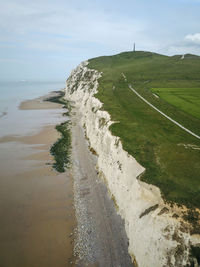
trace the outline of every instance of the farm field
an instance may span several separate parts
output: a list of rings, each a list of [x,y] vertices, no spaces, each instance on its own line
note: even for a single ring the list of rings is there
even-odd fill
[[[200,88],[151,88],[152,92],[154,93],[170,104],[187,113],[199,119],[200,119]]]
[[[171,122],[145,103],[127,87],[130,83],[135,90],[147,100],[166,114],[184,126],[198,135],[200,134],[200,124],[199,109],[195,107],[199,105],[200,71],[200,57],[192,55],[186,55],[183,61],[180,56],[169,57],[149,52],[136,51],[138,52],[126,52],[113,56],[101,57],[89,60],[89,68],[96,69],[103,72],[102,76],[99,80],[99,89],[96,96],[103,104],[103,109],[109,112],[113,121],[119,122],[111,125],[110,129],[113,134],[120,137],[124,149],[136,159],[146,170],[140,179],[148,183],[153,184],[159,187],[163,196],[167,201],[171,201],[191,207],[200,207],[200,141]],[[178,92],[182,90],[185,100],[181,100]],[[152,92],[159,94],[159,98],[155,97]],[[123,74],[127,77],[127,82],[123,79]]]

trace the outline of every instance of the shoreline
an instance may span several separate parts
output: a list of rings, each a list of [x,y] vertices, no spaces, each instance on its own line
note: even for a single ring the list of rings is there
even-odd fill
[[[19,106],[19,109],[22,110],[29,110],[46,109],[56,109],[61,108],[60,104],[58,103],[48,101],[48,99],[53,97],[57,97],[62,91],[53,91],[43,96],[38,97],[38,98],[22,101]]]
[[[0,263],[6,266],[35,266],[74,266],[75,258],[73,254],[74,232],[76,225],[76,221],[74,212],[73,187],[73,178],[70,171],[61,174],[52,169],[53,156],[50,153],[50,148],[58,139],[61,135],[55,130],[55,124],[44,126],[38,129],[37,133],[32,135],[18,136],[7,135],[0,138],[1,154],[1,159],[0,192],[1,196],[0,205],[0,214],[2,221],[0,224],[1,234],[1,238],[4,242],[0,243],[1,258]],[[23,102],[20,106],[23,110],[44,109],[54,109],[61,108],[62,105],[44,101],[50,95],[35,99]],[[14,149],[15,153],[11,153]]]

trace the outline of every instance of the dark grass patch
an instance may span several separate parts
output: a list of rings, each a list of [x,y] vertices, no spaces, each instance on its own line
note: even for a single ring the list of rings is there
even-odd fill
[[[71,138],[71,133],[69,127],[69,121],[62,123],[61,124],[56,126],[56,130],[61,134],[61,136],[52,146],[50,150],[51,153],[54,157],[55,162],[53,163],[53,167],[59,172],[65,172],[65,170],[68,166],[69,167],[70,162],[70,158]]]
[[[146,209],[145,211],[141,213],[139,217],[140,219],[144,216],[157,209],[159,205],[157,204],[154,205]]]
[[[195,258],[195,260],[198,264],[199,267],[200,263],[200,244],[196,245],[198,246],[191,246],[190,255],[191,259],[192,257],[190,265],[187,267],[195,267],[196,265],[194,261]]]
[[[200,234],[200,226],[199,222],[200,220],[200,216],[198,212],[194,209],[192,209],[188,210],[183,216],[183,219],[186,221],[188,221],[192,227],[190,230],[190,232],[192,235],[196,234]]]
[[[65,92],[63,91],[58,91],[56,92],[57,94],[56,96],[52,96],[48,98],[47,98],[43,101],[47,101],[55,103],[61,104],[64,106],[62,107],[68,109],[69,112],[71,109],[69,102],[69,100],[68,102],[65,98],[64,100]],[[67,115],[70,113],[66,112],[62,114],[65,116],[69,116]]]
[[[65,94],[63,91],[56,91],[57,95],[55,96],[51,96],[45,99],[44,101],[47,101],[56,103],[65,104],[65,100],[63,98]]]
[[[61,134],[61,136],[52,146],[50,150],[50,152],[54,157],[55,162],[52,164],[53,168],[59,172],[65,172],[65,169],[69,167],[70,161],[71,138],[70,125],[70,121],[66,121],[55,127],[57,131]],[[64,97],[65,93],[62,91],[58,91],[56,96],[50,97],[45,100],[46,101],[62,104],[65,105],[62,107],[68,109],[68,111],[63,113],[63,116],[69,116],[71,108],[68,101],[64,99]]]

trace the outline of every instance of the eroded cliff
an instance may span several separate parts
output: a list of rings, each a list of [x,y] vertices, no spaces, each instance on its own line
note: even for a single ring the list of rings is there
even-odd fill
[[[109,130],[109,126],[113,123],[109,114],[103,110],[103,104],[95,96],[98,90],[98,80],[102,74],[87,67],[88,62],[83,62],[73,71],[67,81],[66,88],[66,99],[72,101],[75,111],[80,115],[80,123],[84,129],[86,137],[89,142],[90,149],[97,157],[97,164],[96,168],[99,174],[99,177],[103,179],[107,186],[111,197],[115,203],[117,211],[125,221],[125,228],[129,241],[129,252],[133,259],[140,267],[159,266],[189,266],[193,260],[193,266],[198,266],[197,259],[191,259],[191,245],[197,245],[200,241],[199,235],[191,234],[191,226],[181,218],[184,211],[184,207],[180,208],[176,205],[168,205],[162,198],[159,188],[149,184],[140,181],[139,177],[146,170],[135,159],[124,150],[119,137],[113,136]]]

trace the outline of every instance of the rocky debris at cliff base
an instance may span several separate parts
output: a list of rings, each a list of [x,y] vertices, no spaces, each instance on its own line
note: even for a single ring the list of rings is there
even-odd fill
[[[124,228],[124,223],[120,216],[116,212],[114,205],[108,194],[106,186],[99,178],[95,169],[96,161],[96,157],[89,150],[88,143],[85,139],[83,130],[79,124],[79,115],[73,115],[72,120],[74,126],[72,128],[72,149],[74,185],[74,190],[76,214],[78,225],[75,235],[76,239],[75,246],[75,255],[78,257],[77,266],[103,266],[118,266],[124,267],[133,266],[131,259],[128,253],[128,240]]]

